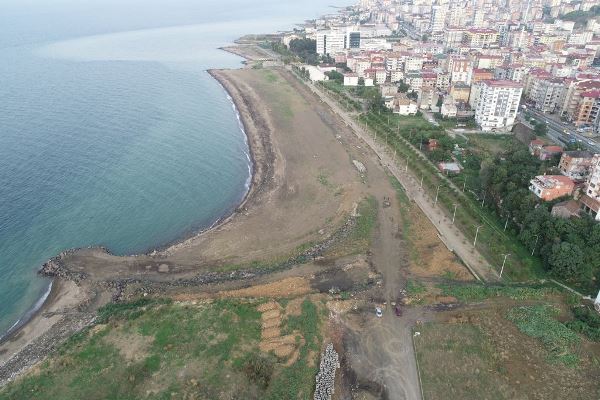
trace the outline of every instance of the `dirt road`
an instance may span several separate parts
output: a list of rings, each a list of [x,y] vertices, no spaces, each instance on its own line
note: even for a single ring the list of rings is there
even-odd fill
[[[434,200],[430,198],[420,186],[420,182],[395,159],[388,147],[376,141],[374,137],[355,122],[350,115],[339,107],[337,103],[326,95],[323,91],[308,81],[307,86],[340,117],[352,129],[355,134],[373,149],[381,160],[389,169],[402,185],[410,198],[415,201],[439,232],[441,240],[447,245],[450,250],[456,253],[478,279],[486,281],[499,281],[499,275],[486,261],[467,238],[454,226],[442,210],[434,204]]]

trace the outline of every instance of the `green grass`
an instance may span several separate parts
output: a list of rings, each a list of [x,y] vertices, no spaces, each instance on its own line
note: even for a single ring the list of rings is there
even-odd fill
[[[417,296],[422,294],[426,292],[427,291],[425,286],[419,282],[412,280],[408,279],[406,285],[406,291],[409,296]]]
[[[226,393],[230,386],[224,374],[229,373],[249,388],[255,385],[233,369],[233,361],[247,349],[257,348],[261,333],[260,315],[252,304],[224,300],[208,305],[190,307],[164,302],[144,301],[105,307],[101,311],[102,321],[109,324],[101,330],[89,329],[66,343],[57,354],[44,363],[38,373],[30,374],[4,388],[0,394],[0,399],[136,399],[143,398],[156,399],[169,397],[173,392],[181,397],[190,390],[189,379],[195,379],[201,384],[200,398],[212,398],[215,393]],[[134,359],[125,355],[124,350],[133,346]],[[196,367],[186,377],[185,365]],[[115,345],[116,338],[122,338],[122,346]],[[150,394],[146,392],[150,386],[157,389]],[[135,342],[148,344],[137,348]]]
[[[485,285],[479,284],[457,285],[450,285],[442,284],[437,286],[442,290],[442,295],[455,297],[459,300],[464,301],[478,301],[494,297],[504,297],[516,300],[528,300],[543,299],[547,296],[559,292],[555,289],[550,287],[536,287],[524,286],[502,285]]]
[[[579,357],[574,353],[575,348],[579,344],[581,340],[579,336],[565,325],[555,319],[559,312],[557,308],[547,305],[538,305],[534,306],[524,306],[511,309],[506,317],[515,324],[519,330],[527,335],[538,339],[542,342],[549,353],[549,360],[553,362],[559,362],[568,366],[574,367],[578,365],[579,361]]]
[[[186,305],[163,301],[143,301],[105,307],[102,311],[104,325],[88,329],[69,341],[37,371],[4,387],[0,392],[1,400],[72,399],[113,399],[117,400],[190,398],[211,400],[240,398],[249,399],[311,399],[317,367],[316,359],[322,342],[320,328],[322,315],[317,305],[307,299],[301,304],[301,316],[288,318],[286,331],[296,331],[305,338],[298,360],[288,367],[279,363],[274,355],[259,353],[258,346],[261,335],[261,314],[255,309],[258,304],[231,300],[218,300],[208,304]],[[134,357],[127,354],[130,349]]]

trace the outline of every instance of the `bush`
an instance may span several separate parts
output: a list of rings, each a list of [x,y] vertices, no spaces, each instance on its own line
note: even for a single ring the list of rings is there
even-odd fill
[[[572,309],[575,319],[566,323],[567,326],[574,331],[584,335],[593,341],[600,342],[600,315],[592,308],[588,306],[579,306]]]
[[[249,380],[264,389],[269,386],[274,370],[274,363],[271,357],[264,357],[258,354],[254,353],[248,356],[243,365],[243,372]]]

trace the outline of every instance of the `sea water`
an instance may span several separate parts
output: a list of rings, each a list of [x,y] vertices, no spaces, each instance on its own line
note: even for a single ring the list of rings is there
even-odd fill
[[[247,143],[231,102],[219,84],[206,73],[207,68],[236,68],[242,59],[217,49],[245,33],[262,33],[293,28],[293,24],[331,12],[330,4],[343,5],[345,1],[239,0],[87,0],[4,0],[0,6],[0,335],[25,316],[47,294],[49,282],[35,275],[42,262],[68,248],[103,245],[116,254],[138,254],[169,243],[209,226],[236,207],[247,192],[250,174]]]

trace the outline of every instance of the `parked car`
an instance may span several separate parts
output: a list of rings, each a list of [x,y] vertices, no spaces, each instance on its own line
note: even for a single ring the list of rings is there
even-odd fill
[[[376,316],[378,317],[382,317],[383,313],[381,308],[380,307],[376,307],[375,312],[376,312]]]

